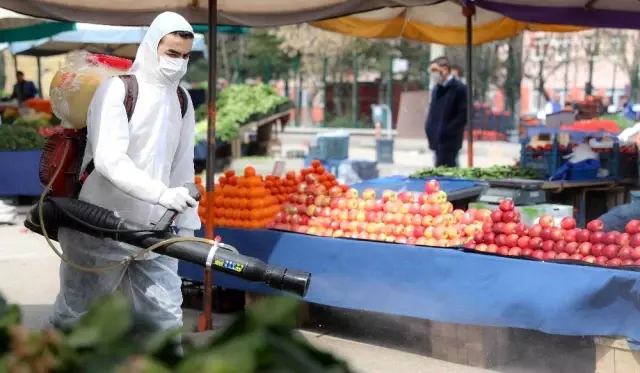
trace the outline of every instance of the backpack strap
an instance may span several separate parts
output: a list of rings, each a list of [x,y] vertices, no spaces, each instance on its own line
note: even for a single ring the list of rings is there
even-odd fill
[[[177,90],[179,103],[180,104],[181,114],[183,118],[185,117],[188,107],[188,93],[181,87],[179,85]]]
[[[139,89],[138,83],[135,75],[130,74],[128,75],[120,75],[119,77],[125,85],[125,93],[124,104],[128,120],[131,121],[132,116],[134,112],[137,101]]]

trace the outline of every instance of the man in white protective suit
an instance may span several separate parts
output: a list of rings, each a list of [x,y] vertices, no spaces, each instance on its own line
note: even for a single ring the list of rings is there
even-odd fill
[[[194,37],[193,29],[183,17],[175,13],[165,12],[156,17],[145,35],[129,73],[135,75],[139,88],[137,101],[130,122],[124,107],[125,85],[119,77],[109,78],[99,86],[91,102],[87,117],[88,141],[82,165],[87,165],[92,158],[96,170],[86,179],[79,195],[79,199],[116,212],[121,217],[137,223],[150,225],[156,222],[168,208],[181,213],[176,221],[179,236],[191,237],[201,224],[197,212],[197,203],[182,185],[194,181],[194,129],[195,125],[193,104],[187,93],[187,108],[183,118],[177,92],[179,83],[186,71]],[[74,325],[96,299],[119,289],[130,298],[135,309],[166,329],[182,327],[181,295],[181,280],[177,273],[179,260],[154,253],[150,253],[124,266],[98,273],[81,271],[63,262],[60,267],[60,289],[49,323],[64,328]],[[71,262],[88,267],[105,267],[130,257],[142,249],[108,239],[101,239],[68,229],[60,229],[58,236],[63,251]]]

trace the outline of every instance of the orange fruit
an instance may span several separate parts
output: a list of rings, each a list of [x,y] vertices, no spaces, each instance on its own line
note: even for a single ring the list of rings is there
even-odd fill
[[[195,176],[194,182],[196,182],[194,183],[198,185],[202,184],[202,180],[201,176]]]
[[[224,175],[228,177],[226,178],[229,178],[235,176],[235,171],[233,170],[229,170],[225,171]]]
[[[254,167],[249,166],[244,169],[244,176],[247,177],[251,177],[256,176],[256,171]]]
[[[321,162],[318,160],[313,160],[311,163],[312,167],[315,167],[313,168],[320,166],[321,166]]]
[[[317,165],[319,166],[314,166],[314,169],[316,173],[321,175],[325,173],[326,172],[325,168],[321,165]]]
[[[229,177],[228,178],[228,184],[231,185],[235,185],[233,186],[237,185],[237,178],[235,176],[231,176]]]

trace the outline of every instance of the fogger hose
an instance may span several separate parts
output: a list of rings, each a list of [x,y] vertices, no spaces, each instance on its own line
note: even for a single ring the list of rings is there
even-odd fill
[[[99,273],[118,268],[126,265],[135,260],[140,258],[156,249],[180,242],[196,242],[205,244],[238,253],[237,249],[230,245],[208,239],[196,237],[175,237],[164,240],[140,251],[128,258],[108,266],[96,267],[90,267],[84,266],[74,263],[66,257],[62,252],[57,249],[48,234],[45,226],[43,208],[45,199],[53,183],[62,169],[65,163],[70,144],[67,142],[62,155],[62,159],[59,166],[55,171],[51,179],[41,195],[38,202],[38,207],[39,223],[44,237],[47,243],[56,255],[66,264],[76,269],[88,272]],[[97,226],[96,230],[100,230]]]

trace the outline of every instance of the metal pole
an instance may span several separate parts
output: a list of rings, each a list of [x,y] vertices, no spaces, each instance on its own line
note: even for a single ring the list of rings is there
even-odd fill
[[[42,77],[41,58],[39,57],[37,57],[37,68],[38,70],[37,75],[38,83],[38,87],[40,98],[44,98],[44,94],[42,88]]]
[[[209,27],[208,34],[209,42],[208,46],[209,50],[209,56],[208,75],[209,79],[208,86],[208,120],[207,139],[206,178],[206,191],[209,198],[206,198],[206,212],[205,237],[209,239],[214,239],[213,212],[213,195],[215,182],[216,160],[216,105],[217,83],[217,0],[209,0],[208,5],[208,21]],[[203,317],[204,321],[204,325],[199,325],[199,329],[212,330],[213,324],[212,306],[213,300],[213,274],[210,267],[206,267],[204,271]]]
[[[358,122],[359,116],[359,106],[358,77],[359,72],[358,69],[358,55],[354,53],[353,58],[353,77],[352,94],[353,126],[356,127]]]
[[[469,4],[463,9],[463,13],[466,17],[466,45],[467,49],[466,53],[467,89],[467,119],[468,141],[467,155],[468,157],[468,167],[473,167],[473,82],[472,78],[473,56],[473,26],[472,17],[475,11],[473,4]]]
[[[328,62],[328,57],[325,56],[323,59],[323,71],[322,75],[323,89],[323,114],[322,125],[324,128],[327,124],[327,84]]]
[[[389,74],[387,95],[387,104],[389,107],[389,113],[390,117],[388,119],[391,124],[393,123],[393,116],[392,118],[393,112],[394,85],[393,62],[393,56],[389,56],[389,69],[388,74]]]

